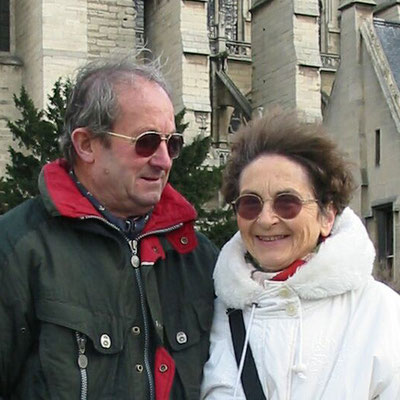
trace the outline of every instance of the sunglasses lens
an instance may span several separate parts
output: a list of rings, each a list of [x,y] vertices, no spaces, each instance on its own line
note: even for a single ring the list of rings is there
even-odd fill
[[[182,136],[174,134],[172,135],[171,135],[167,143],[168,150],[169,156],[173,159],[174,159],[178,157],[183,146],[183,140]]]
[[[292,219],[296,217],[300,212],[302,207],[302,203],[300,199],[296,196],[289,194],[283,194],[278,196],[274,199],[273,206],[274,210],[281,218],[286,219]]]
[[[161,142],[161,137],[159,134],[155,133],[147,133],[143,135],[136,141],[135,150],[137,154],[143,157],[148,157],[152,155],[157,149]]]
[[[244,195],[237,200],[235,204],[235,209],[237,213],[241,217],[245,219],[250,220],[255,219],[261,212],[263,207],[263,203],[259,197],[252,195]]]

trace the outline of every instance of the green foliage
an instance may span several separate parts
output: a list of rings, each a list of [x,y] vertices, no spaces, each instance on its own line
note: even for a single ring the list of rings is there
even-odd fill
[[[38,110],[26,91],[22,86],[19,96],[14,95],[14,102],[21,115],[19,119],[8,124],[17,146],[18,150],[10,146],[8,150],[11,161],[6,167],[6,177],[0,177],[0,215],[25,200],[38,195],[37,181],[42,165],[61,156],[59,149],[59,139],[62,133],[66,103],[71,87],[71,81],[62,82],[60,78],[53,87],[46,110]],[[207,203],[216,198],[221,182],[221,168],[202,166],[205,160],[210,147],[210,137],[201,139],[197,138],[191,144],[184,147],[180,156],[174,163],[170,176],[170,182],[179,191],[193,204],[197,211],[199,218],[197,226],[199,230],[203,232],[218,246],[222,246],[233,234],[236,230],[236,224],[230,210],[214,209],[207,208]],[[184,109],[176,115],[175,120],[178,132],[183,132],[189,124],[183,122],[185,111]]]
[[[46,110],[38,110],[23,86],[18,97],[14,95],[15,106],[21,112],[21,117],[14,122],[8,121],[8,126],[16,143],[18,150],[10,146],[8,150],[11,162],[6,167],[6,177],[0,177],[0,215],[25,200],[38,194],[37,178],[43,165],[49,161],[59,157],[58,139],[61,134],[66,101],[71,85],[69,81],[64,83],[59,79],[55,84],[49,97],[49,104]]]

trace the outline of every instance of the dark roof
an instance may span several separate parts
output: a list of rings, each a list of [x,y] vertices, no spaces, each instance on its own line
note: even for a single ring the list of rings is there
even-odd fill
[[[391,22],[380,20],[374,20],[374,26],[383,48],[385,54],[387,58],[395,80],[400,89],[400,23]]]

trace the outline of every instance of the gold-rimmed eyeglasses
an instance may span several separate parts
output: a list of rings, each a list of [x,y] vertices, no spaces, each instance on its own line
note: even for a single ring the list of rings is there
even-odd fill
[[[138,155],[144,157],[148,157],[155,153],[162,141],[166,141],[167,145],[168,153],[171,159],[176,159],[179,155],[184,143],[182,134],[178,133],[162,134],[158,132],[152,131],[147,131],[143,133],[136,137],[132,137],[108,131],[106,134],[116,137],[124,139],[129,141],[135,145],[135,150]]]
[[[292,193],[281,193],[275,196],[271,199],[262,199],[259,195],[251,193],[240,195],[232,204],[235,212],[244,219],[249,220],[255,219],[262,213],[265,201],[272,201],[272,209],[281,219],[293,219],[299,214],[304,204],[319,201],[315,199],[308,199],[304,200]]]

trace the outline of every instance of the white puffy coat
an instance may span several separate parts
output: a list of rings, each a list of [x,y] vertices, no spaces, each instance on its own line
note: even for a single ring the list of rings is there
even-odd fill
[[[250,277],[251,268],[244,260],[245,247],[238,232],[222,249],[214,274],[217,296],[215,313],[211,336],[211,356],[205,367],[201,399],[214,400],[233,399],[238,370],[234,355],[226,308],[242,309],[247,331],[252,303],[256,303],[249,341],[266,398],[272,400],[365,400],[369,399],[392,400],[400,399],[400,296],[388,287],[372,278],[371,274],[375,251],[362,222],[348,207],[336,220],[330,237],[322,243],[317,253],[291,277],[283,282],[266,280],[263,287]],[[246,399],[239,380],[236,399]]]

